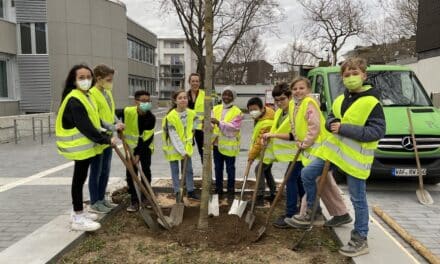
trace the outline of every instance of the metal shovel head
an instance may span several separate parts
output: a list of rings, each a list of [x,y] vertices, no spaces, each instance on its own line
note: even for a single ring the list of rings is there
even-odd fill
[[[149,211],[142,208],[139,208],[139,213],[143,219],[144,221],[151,230],[155,231],[155,232],[159,230],[159,228],[157,224],[153,219]]]
[[[174,223],[173,223],[171,218],[168,216],[164,216],[165,221],[168,223],[168,226],[173,227],[174,225]],[[162,226],[165,228],[167,228],[167,227],[162,221],[160,218],[157,218],[157,222]]]
[[[233,214],[239,216],[240,218],[242,217],[245,210],[247,206],[247,201],[240,200],[236,199],[235,198],[230,209],[228,213],[229,215]]]
[[[434,203],[434,202],[429,192],[424,189],[418,188],[416,191],[416,195],[420,203],[426,205],[430,205]]]
[[[170,221],[174,227],[181,224],[183,220],[184,208],[184,204],[182,203],[178,203],[174,205],[173,205],[171,209],[170,218],[171,219]]]
[[[261,227],[260,227],[257,232],[257,238],[252,242],[256,242],[260,240],[263,236],[266,230],[266,225],[265,225]]]
[[[254,212],[248,211],[245,218],[245,222],[248,224],[249,228],[249,230],[251,230],[255,221],[255,215],[252,213]]]
[[[209,200],[208,211],[208,215],[211,216],[219,216],[219,203],[218,194],[212,194]]]

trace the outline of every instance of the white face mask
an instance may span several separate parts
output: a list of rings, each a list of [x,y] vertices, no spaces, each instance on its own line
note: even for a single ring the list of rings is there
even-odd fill
[[[254,119],[256,119],[261,116],[262,112],[261,114],[261,111],[257,110],[254,110],[249,112],[250,116]]]
[[[78,87],[79,88],[84,91],[88,91],[90,89],[92,82],[92,80],[86,79],[82,80],[77,81],[77,85]]]

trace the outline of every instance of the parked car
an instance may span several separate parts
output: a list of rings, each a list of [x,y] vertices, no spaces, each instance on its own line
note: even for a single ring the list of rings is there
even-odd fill
[[[418,177],[413,144],[409,129],[409,125],[406,108],[410,108],[420,160],[425,182],[434,184],[440,182],[440,110],[434,107],[424,88],[414,73],[409,67],[393,65],[372,65],[367,68],[368,81],[381,92],[380,100],[383,105],[387,128],[385,137],[380,140],[371,172],[370,178],[389,178]],[[321,101],[321,109],[325,113],[330,110],[333,100],[344,91],[339,67],[318,67],[308,71],[308,77],[311,81],[314,93],[318,93]],[[337,173],[336,179],[342,181],[342,175]]]

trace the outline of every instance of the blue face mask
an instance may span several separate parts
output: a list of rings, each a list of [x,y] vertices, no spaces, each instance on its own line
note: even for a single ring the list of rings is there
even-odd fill
[[[141,103],[140,103],[139,107],[141,111],[145,112],[149,111],[152,107],[152,106],[150,102],[143,102]]]

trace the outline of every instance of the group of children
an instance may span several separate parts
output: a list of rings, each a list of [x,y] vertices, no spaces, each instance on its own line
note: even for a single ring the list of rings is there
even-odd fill
[[[378,99],[378,91],[366,82],[366,62],[359,58],[350,58],[341,65],[341,74],[346,91],[334,101],[331,112],[326,120],[320,110],[319,102],[311,96],[311,83],[305,76],[294,79],[290,84],[284,83],[277,84],[271,92],[278,110],[265,106],[257,96],[247,102],[247,109],[254,122],[248,159],[249,166],[257,159],[262,168],[262,174],[270,190],[268,198],[263,196],[265,188],[264,179],[258,187],[257,204],[263,204],[265,198],[272,200],[276,192],[276,185],[271,170],[273,162],[292,163],[296,152],[302,151],[286,184],[286,212],[272,223],[277,228],[304,228],[310,225],[313,205],[317,191],[317,179],[322,173],[325,161],[331,161],[331,169],[346,174],[349,192],[355,213],[355,222],[350,241],[339,252],[350,257],[368,253],[367,237],[368,231],[368,208],[366,196],[366,180],[369,175],[378,141],[385,134],[385,123],[383,111]],[[153,142],[155,118],[151,111],[151,95],[145,91],[137,91],[134,97],[136,105],[124,108],[121,122],[115,115],[114,103],[111,93],[112,80],[114,71],[104,65],[96,66],[94,73],[87,66],[79,65],[72,69],[67,80],[56,124],[58,150],[63,156],[76,161],[72,183],[72,196],[74,211],[72,215],[72,228],[78,230],[95,230],[99,228],[95,215],[82,210],[82,187],[87,176],[88,166],[92,164],[89,181],[92,212],[106,213],[114,206],[103,198],[110,169],[111,151],[110,144],[115,145],[117,131],[123,131],[127,143],[134,151],[134,162],[141,162],[142,169],[148,180],[151,181],[151,157],[154,146]],[[189,77],[190,91],[178,90],[172,95],[172,107],[162,121],[162,144],[165,157],[169,162],[175,196],[179,195],[179,171],[186,167],[187,198],[199,200],[199,196],[194,190],[192,163],[193,146],[196,142],[202,159],[203,149],[203,117],[205,94],[200,88],[200,76],[192,73]],[[226,192],[228,198],[232,198],[235,191],[235,162],[240,150],[242,112],[234,103],[236,94],[232,87],[226,87],[221,94],[222,103],[213,107],[210,123],[213,135],[212,139],[216,193],[223,194],[223,172],[225,165],[228,178]],[[315,222],[334,228],[352,221],[335,182],[331,174],[321,193],[321,198],[332,218],[325,222],[319,207]],[[127,172],[127,181],[132,201],[127,211],[138,211],[139,205],[131,177]],[[95,80],[94,87],[89,90]]]

